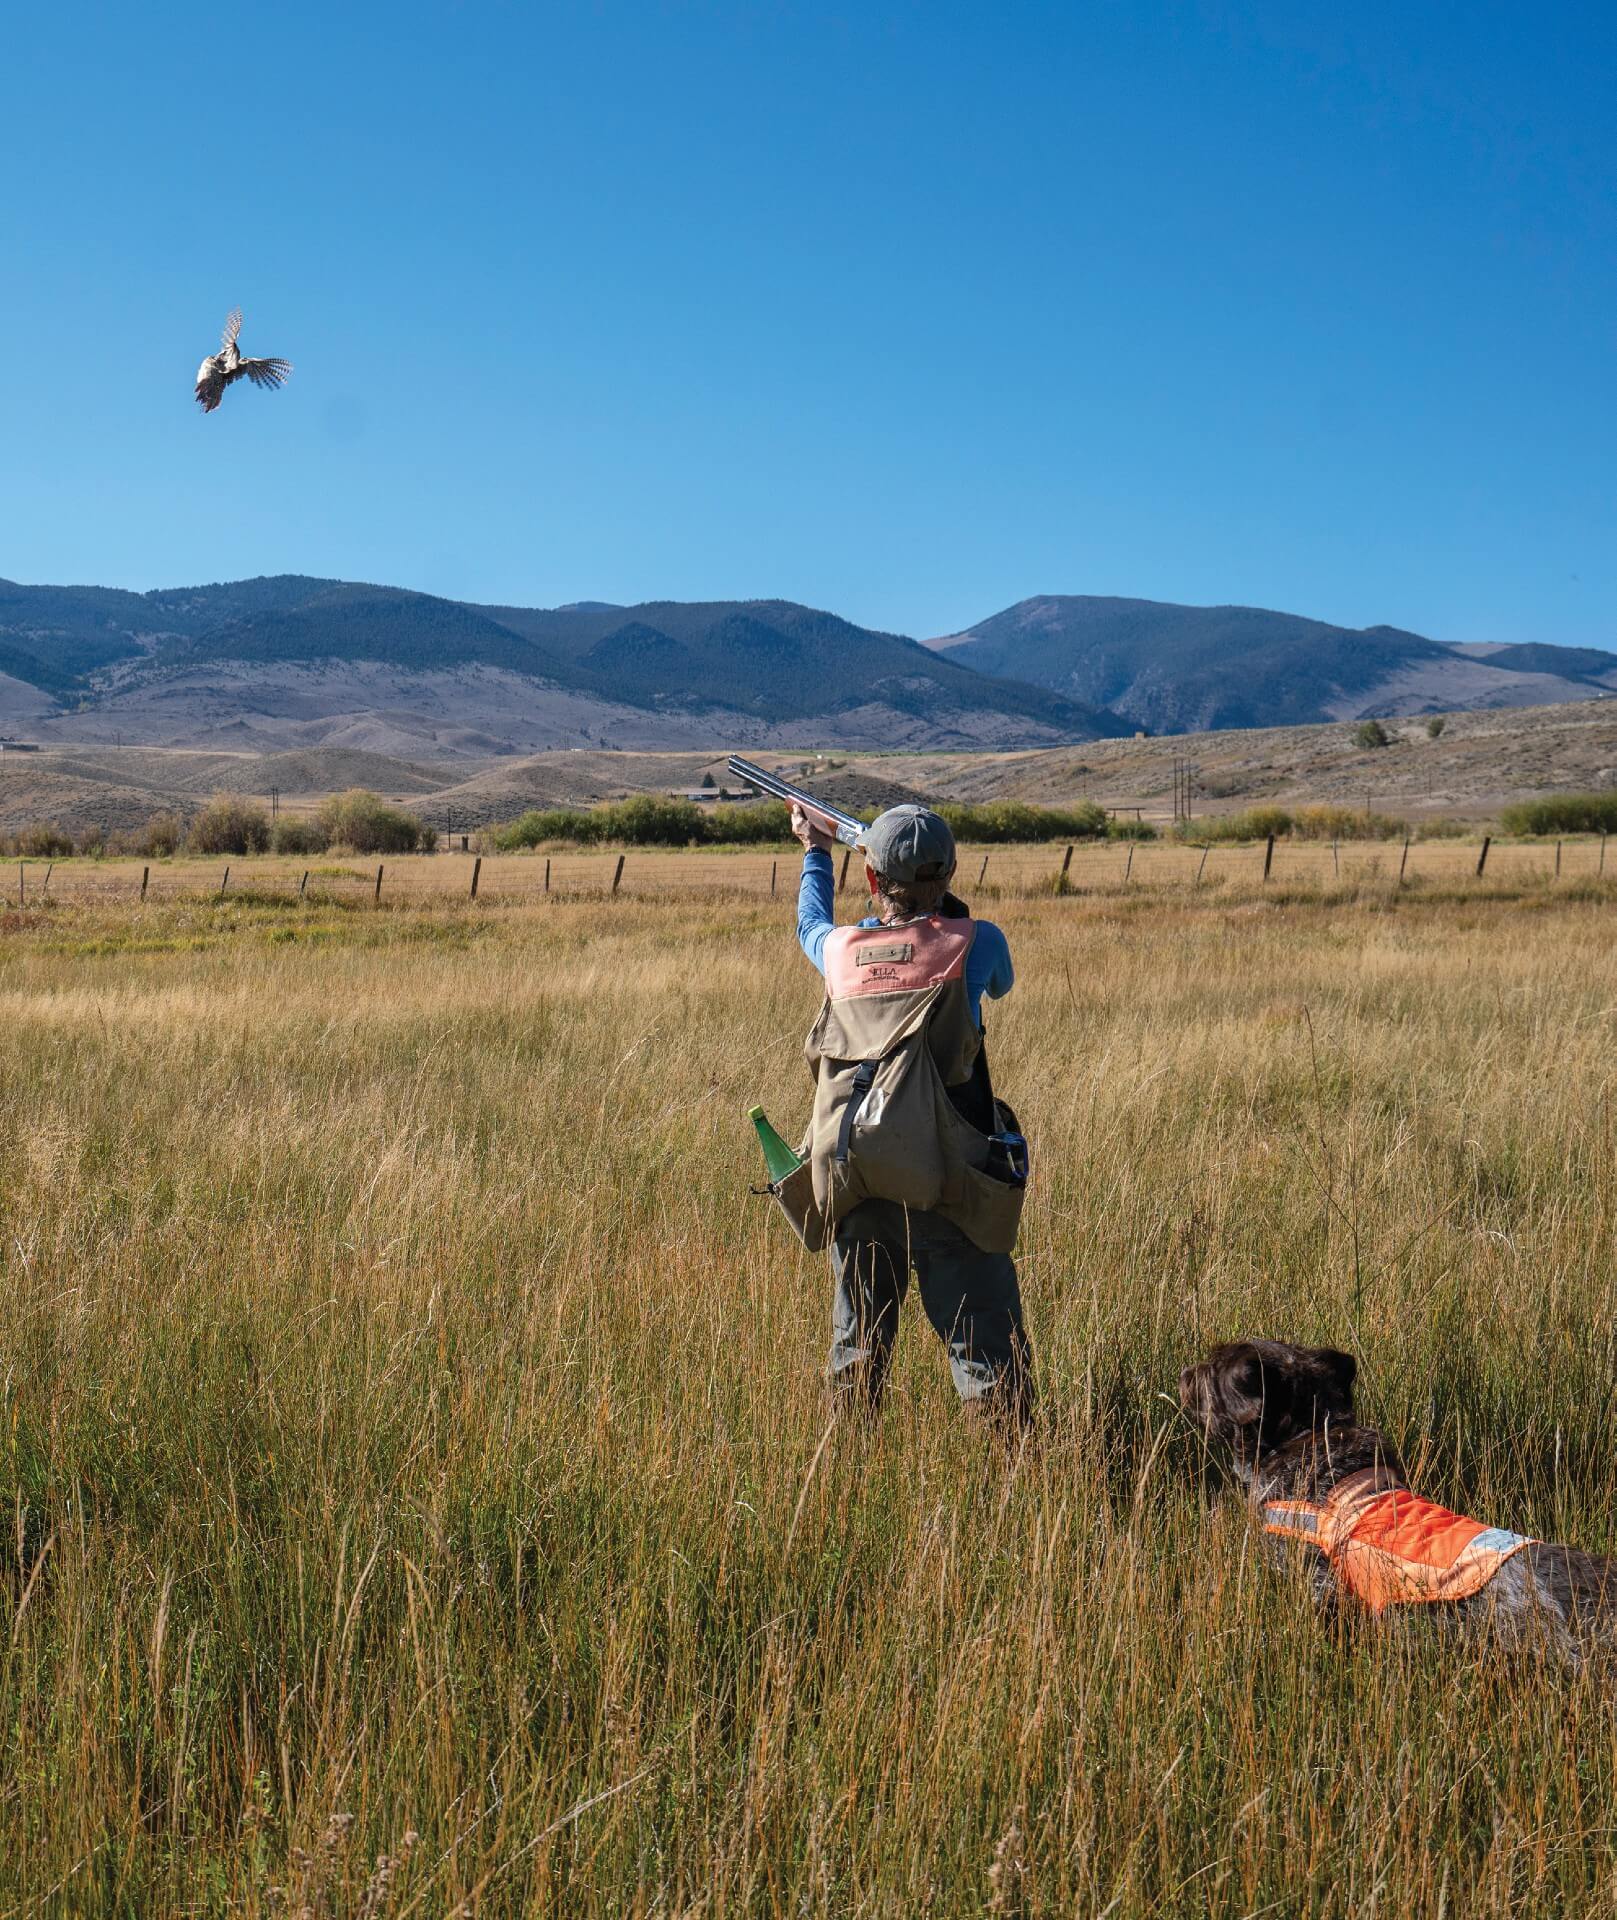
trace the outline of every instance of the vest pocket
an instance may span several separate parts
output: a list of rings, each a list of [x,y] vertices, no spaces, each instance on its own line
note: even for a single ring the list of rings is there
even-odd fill
[[[971,1166],[962,1164],[957,1170],[958,1198],[944,1211],[982,1252],[1009,1253],[1014,1249],[1026,1190],[1023,1186],[1009,1184]]]
[[[822,1251],[830,1238],[829,1222],[815,1200],[812,1168],[807,1159],[783,1180],[772,1184],[769,1189],[796,1234],[810,1253]]]

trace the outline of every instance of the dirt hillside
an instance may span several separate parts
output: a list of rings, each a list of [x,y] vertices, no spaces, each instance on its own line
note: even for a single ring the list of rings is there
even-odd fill
[[[1161,819],[1171,816],[1176,762],[1190,766],[1196,813],[1230,811],[1261,801],[1331,801],[1424,817],[1490,818],[1508,801],[1549,791],[1604,788],[1617,784],[1617,699],[1446,716],[1436,737],[1423,719],[1388,722],[1388,746],[1361,748],[1349,723],[1096,742],[1084,746],[1022,753],[809,755],[754,751],[761,763],[864,816],[902,800],[1018,798],[1053,804],[1088,797]],[[268,799],[273,788],[294,811],[314,807],[325,794],[361,785],[413,808],[434,825],[466,830],[538,807],[591,804],[637,792],[698,792],[705,780],[734,789],[722,754],[575,749],[480,760],[406,758],[343,746],[262,753],[96,745],[0,755],[0,832],[51,819],[77,834],[94,825],[108,832],[128,831],[160,808],[189,814],[220,788]]]

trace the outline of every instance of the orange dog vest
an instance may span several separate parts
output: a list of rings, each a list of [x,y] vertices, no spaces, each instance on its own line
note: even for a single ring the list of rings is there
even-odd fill
[[[1345,1478],[1322,1503],[1287,1500],[1264,1505],[1264,1531],[1309,1542],[1323,1552],[1342,1584],[1376,1614],[1395,1604],[1459,1601],[1476,1595],[1491,1581],[1507,1560],[1531,1542],[1528,1538],[1460,1516],[1402,1489],[1378,1490],[1374,1468]]]

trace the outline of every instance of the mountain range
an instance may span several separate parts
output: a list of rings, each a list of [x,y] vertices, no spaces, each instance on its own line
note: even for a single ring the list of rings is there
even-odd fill
[[[128,743],[274,751],[316,746],[444,759],[581,747],[832,746],[855,749],[1027,749],[1147,732],[1264,725],[1595,698],[1617,691],[1617,656],[1590,648],[1453,646],[1387,626],[1355,631],[1283,613],[1076,596],[1030,598],[962,632],[921,643],[786,601],[617,604],[591,601],[551,609],[475,605],[402,589],[289,575],[146,593],[0,582],[0,733],[63,744]]]
[[[877,632],[789,602],[650,603],[629,608],[593,602],[553,609],[477,606],[405,590],[293,575],[147,593],[0,583],[0,731],[46,739],[253,748],[334,745],[394,753],[481,755],[574,746],[781,745],[1028,747],[1085,740],[1129,730],[1125,720],[1021,682],[999,681],[901,636]]]
[[[990,675],[1014,678],[1114,713],[1151,732],[1182,732],[1304,724],[1324,721],[1565,702],[1617,691],[1617,653],[1540,644],[1510,646],[1450,645],[1390,626],[1350,629],[1286,613],[1243,607],[1195,607],[1141,600],[1090,596],[1046,596],[1027,599],[965,631],[929,642],[940,655]]]

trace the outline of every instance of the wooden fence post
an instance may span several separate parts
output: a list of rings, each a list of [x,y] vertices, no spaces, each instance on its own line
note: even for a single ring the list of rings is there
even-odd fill
[[[48,863],[41,891],[42,897],[47,894],[50,881],[54,866],[54,860]]]
[[[771,899],[776,897],[778,873],[778,860],[774,860],[771,867],[770,890]]]
[[[1607,832],[1603,831],[1601,835],[1599,858],[1597,873],[1603,874],[1606,851]]]
[[[306,891],[307,881],[309,877],[309,870],[304,870],[300,883],[298,894],[300,901],[305,897]]]
[[[1562,841],[1558,839],[1556,847],[1555,868],[1555,875],[1558,879],[1561,873],[1562,859]]]
[[[847,877],[851,850],[844,853],[836,889],[837,894],[841,894],[845,888]]]
[[[1267,839],[1263,870],[1263,878],[1265,882],[1269,879],[1271,870],[1276,837],[1271,833]]]
[[[375,883],[373,898],[373,904],[379,904],[382,887],[384,868],[379,862]]]
[[[1074,852],[1074,845],[1070,843],[1066,846],[1061,869],[1061,875],[1063,880],[1068,876]]]
[[[1333,877],[1339,878],[1340,869],[1339,862],[1339,848],[1337,840],[1333,838],[1332,844],[1333,866]]]
[[[146,898],[150,872],[149,866],[143,866],[143,872],[140,893],[140,898],[143,902]]]
[[[1211,842],[1203,846],[1196,876],[1196,884],[1199,886],[1211,847]]]
[[[475,857],[470,886],[470,900],[475,901],[477,897],[481,864],[481,855]]]
[[[1400,887],[1404,884],[1410,841],[1407,835],[1404,840],[1399,872],[1399,883]]]
[[[222,877],[219,890],[219,898],[223,897],[228,881],[230,868],[227,863]]]
[[[623,872],[626,856],[620,853],[617,859],[611,890],[613,896],[618,893]]]
[[[989,856],[986,852],[982,859],[977,886],[980,888],[984,882],[989,860]]]
[[[1129,882],[1135,848],[1135,843],[1131,840],[1129,844],[1123,880],[1125,887]]]
[[[545,861],[544,884],[544,892],[548,895],[551,889],[551,861],[548,856]]]
[[[1475,877],[1481,878],[1484,873],[1486,861],[1491,843],[1491,836],[1484,836],[1475,872]]]

